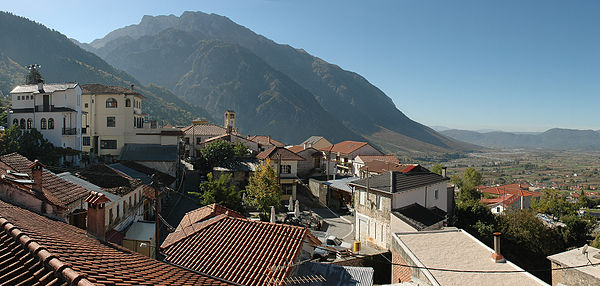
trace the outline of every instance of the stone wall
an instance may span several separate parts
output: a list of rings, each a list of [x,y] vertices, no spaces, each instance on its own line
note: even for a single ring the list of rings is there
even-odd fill
[[[600,278],[587,274],[583,272],[578,269],[566,269],[562,270],[558,270],[552,271],[552,286],[561,285],[577,286],[590,285],[600,285]],[[564,267],[567,265],[562,265],[552,261],[551,266],[553,268],[559,268]]]

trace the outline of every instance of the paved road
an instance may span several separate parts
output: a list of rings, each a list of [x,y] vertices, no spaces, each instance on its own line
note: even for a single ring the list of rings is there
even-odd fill
[[[347,242],[351,243],[354,241],[354,237],[353,216],[340,216],[336,214],[327,208],[315,208],[311,210],[325,221],[325,223],[323,226],[323,230],[329,235],[334,235],[339,238]]]

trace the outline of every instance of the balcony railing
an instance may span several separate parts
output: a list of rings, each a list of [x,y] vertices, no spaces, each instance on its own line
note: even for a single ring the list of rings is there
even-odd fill
[[[62,131],[62,135],[77,135],[77,128],[63,128]]]
[[[36,105],[35,108],[35,112],[52,112],[54,109],[54,105]]]

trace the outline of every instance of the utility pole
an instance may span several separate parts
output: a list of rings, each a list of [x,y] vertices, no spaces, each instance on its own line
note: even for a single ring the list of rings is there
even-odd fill
[[[153,187],[154,191],[154,197],[155,219],[155,259],[159,260],[159,248],[160,236],[159,215],[158,190],[158,184],[156,181],[156,175],[152,173],[151,177],[152,181],[151,186]]]
[[[366,191],[366,200],[369,205],[370,210],[372,207],[372,205],[369,200],[370,186],[369,177],[369,170],[367,166],[366,169],[366,177],[367,175],[366,182],[367,186]]]
[[[277,170],[278,168],[277,172],[278,176],[278,184],[281,185],[281,170],[282,172],[281,167],[281,155],[279,152],[277,155],[278,157]]]

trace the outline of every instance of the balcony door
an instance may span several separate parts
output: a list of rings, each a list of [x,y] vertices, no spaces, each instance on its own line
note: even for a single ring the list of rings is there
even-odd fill
[[[50,103],[49,94],[44,94],[43,97],[43,111],[45,112],[49,112]]]

